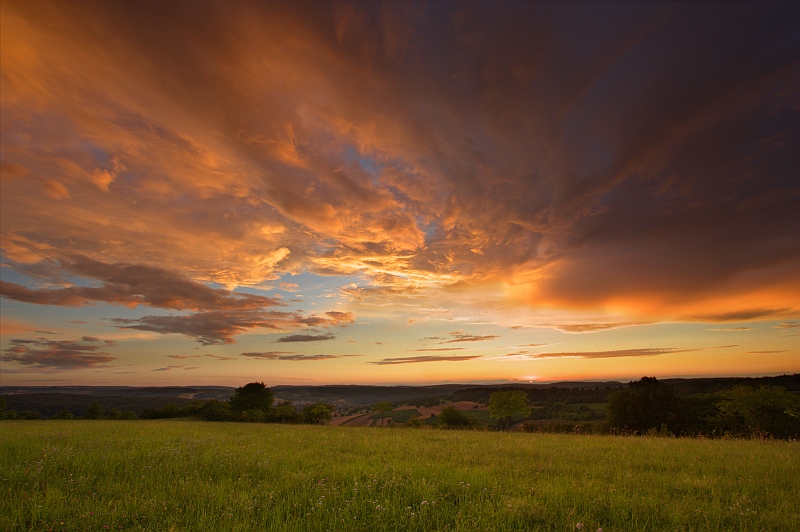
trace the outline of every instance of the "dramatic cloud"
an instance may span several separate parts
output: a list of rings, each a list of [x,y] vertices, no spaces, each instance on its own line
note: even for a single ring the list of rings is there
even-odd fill
[[[211,358],[219,360],[237,360],[233,357],[228,357],[211,354],[205,354],[203,355],[199,354],[194,355],[164,355],[168,358],[172,358],[178,360],[182,360],[194,358]]]
[[[426,348],[416,349],[413,351],[420,352],[432,352],[455,351],[464,350],[467,348],[456,347],[452,347],[454,348]]]
[[[566,324],[544,324],[543,327],[552,327],[565,332],[572,333],[589,333],[602,331],[624,327],[641,325],[644,323],[568,323]]]
[[[800,255],[796,225],[796,130],[795,27],[798,8],[789,3],[713,5],[700,4],[582,5],[579,11],[557,4],[491,5],[440,2],[435,10],[369,3],[260,5],[201,2],[189,11],[180,4],[9,2],[3,5],[3,238],[8,256],[21,264],[60,259],[70,253],[164,265],[224,284],[256,284],[283,271],[307,270],[330,274],[363,272],[371,285],[342,290],[357,300],[403,297],[424,289],[491,279],[521,281],[515,298],[530,304],[600,305],[611,302],[642,313],[648,300],[672,312],[683,302],[722,301],[734,286],[738,294],[786,287],[784,301],[797,301],[798,287],[792,281]],[[72,288],[33,294],[12,286],[8,296],[45,304],[75,305],[95,300],[205,310],[221,300],[230,309],[261,303],[219,292],[145,290],[125,279],[90,293]],[[103,269],[96,278],[135,273]]]
[[[268,332],[299,338],[329,339],[325,328],[359,323],[359,341],[394,338],[402,354],[422,335],[445,344],[513,339],[514,345],[641,324],[656,328],[687,322],[741,326],[756,322],[797,322],[800,314],[800,226],[797,222],[800,155],[798,2],[413,2],[220,2],[209,0],[186,2],[4,0],[0,5],[0,140],[0,238],[4,316],[39,304],[44,318],[30,329],[55,330],[82,317],[94,331],[102,304],[155,309],[106,315],[117,328],[186,336],[207,345],[231,343],[240,334]],[[602,344],[620,331],[597,335],[597,351],[622,344]],[[564,351],[585,349],[580,338],[570,337]],[[389,324],[415,330],[402,338]],[[161,355],[173,347],[152,342]]]
[[[779,309],[748,309],[740,311],[730,312],[725,313],[707,314],[693,317],[694,320],[709,322],[735,322],[752,320],[783,316],[790,312],[790,308],[783,308]]]
[[[343,295],[355,301],[363,302],[368,301],[374,304],[389,301],[395,301],[412,298],[420,294],[420,287],[414,283],[394,276],[390,277],[385,275],[376,275],[371,281],[383,284],[388,283],[388,285],[380,286],[372,286],[360,287],[354,284],[349,285],[341,288],[340,291]]]
[[[456,332],[447,333],[453,338],[441,342],[439,343],[445,344],[463,342],[474,342],[492,340],[500,337],[496,335],[476,335],[466,334],[462,332],[458,331]]]
[[[334,359],[352,356],[355,355],[327,355],[323,354],[311,355],[294,354],[289,352],[248,352],[246,353],[241,353],[241,356],[262,360],[273,360],[296,361],[317,361]]]
[[[43,339],[12,339],[8,342],[11,347],[4,350],[0,356],[0,360],[20,364],[31,370],[76,370],[97,368],[114,360],[114,357],[100,350],[113,346],[115,342],[87,336],[75,341],[63,340],[63,341]]]
[[[99,302],[134,307],[139,305],[176,310],[252,310],[278,305],[278,300],[256,295],[236,293],[221,289],[213,289],[201,283],[195,282],[185,276],[156,267],[118,263],[108,264],[81,257],[60,264],[62,271],[104,282],[101,287],[72,286],[58,289],[30,290],[17,284],[0,281],[0,294],[10,299],[33,304],[68,306],[79,306]]]
[[[137,319],[115,318],[109,320],[120,328],[139,330],[164,334],[176,333],[194,338],[203,345],[235,343],[235,335],[259,329],[271,330],[276,332],[310,326],[333,326],[351,323],[353,319],[349,313],[329,312],[322,316],[308,316],[298,313],[275,311],[221,311],[219,312],[201,312],[183,316],[169,316],[149,315]],[[336,337],[333,335],[297,335],[280,338],[277,342],[330,340]]]
[[[696,351],[698,349],[664,348],[641,348],[639,349],[632,349],[601,351],[558,352],[536,353],[527,353],[527,352],[511,354],[506,356],[513,357],[523,356],[530,359],[562,358],[566,357],[575,358],[599,359],[606,358],[631,357],[645,357],[687,352]]]
[[[292,335],[280,338],[275,342],[281,343],[304,342],[312,342],[332,340],[336,338],[336,336],[331,334],[321,335],[313,335],[301,334],[299,335]]]
[[[158,368],[150,370],[156,372],[166,371],[179,370],[194,370],[199,369],[199,366],[175,365],[167,366]]]
[[[368,362],[368,364],[377,365],[392,365],[416,363],[431,362],[455,362],[466,361],[481,358],[480,355],[467,355],[445,356],[427,355],[429,356],[402,357],[392,358],[388,358],[376,361]]]

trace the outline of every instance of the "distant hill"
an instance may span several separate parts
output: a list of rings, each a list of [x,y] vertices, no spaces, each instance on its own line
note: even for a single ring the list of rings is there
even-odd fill
[[[572,381],[543,384],[531,383],[483,385],[467,384],[451,384],[420,386],[374,386],[352,385],[300,386],[279,385],[271,388],[277,400],[289,400],[298,405],[321,402],[331,404],[341,408],[368,406],[382,401],[438,404],[441,399],[454,400],[468,400],[486,403],[492,392],[499,389],[520,388],[527,390],[531,402],[546,400],[584,402],[605,402],[609,392],[614,389],[627,387],[627,383],[613,381],[591,382]],[[34,410],[48,417],[65,408],[77,416],[83,415],[92,403],[97,402],[107,410],[114,408],[133,411],[140,415],[146,408],[162,408],[170,403],[180,406],[199,400],[226,400],[235,391],[235,387],[219,386],[177,386],[155,387],[107,386],[2,386],[0,396],[5,397],[9,408],[19,411]],[[677,395],[709,394],[743,384],[754,386],[780,386],[794,393],[800,393],[800,374],[769,377],[733,378],[662,379],[676,390]]]
[[[420,386],[375,386],[353,385],[303,386],[279,386],[271,387],[276,397],[282,400],[290,400],[294,402],[307,403],[322,402],[337,405],[369,405],[383,401],[396,402],[420,397],[435,396],[445,396],[462,389],[473,387],[468,385],[448,384],[446,385]]]
[[[45,418],[51,417],[62,410],[67,410],[77,417],[84,416],[91,405],[96,402],[102,407],[106,414],[113,409],[121,411],[131,411],[140,416],[147,409],[161,409],[170,404],[174,404],[180,407],[191,404],[193,400],[174,397],[152,396],[128,396],[94,395],[70,393],[24,393],[11,395],[0,395],[6,399],[7,407],[18,412],[31,411],[37,412]]]
[[[794,374],[766,377],[743,377],[721,378],[679,378],[659,380],[673,387],[679,395],[690,395],[704,393],[706,394],[732,388],[739,385],[756,386],[777,386],[782,387],[791,392],[800,392],[800,374]]]
[[[175,398],[188,398],[202,400],[214,399],[225,400],[234,392],[235,388],[222,386],[195,386],[187,387],[177,386],[155,387],[107,386],[1,386],[0,395],[37,394],[37,393],[62,394],[99,397],[152,397]]]
[[[97,402],[107,410],[114,408],[133,411],[139,415],[147,408],[161,408],[171,403],[181,406],[197,400],[227,400],[234,391],[235,387],[217,386],[177,386],[155,387],[107,386],[2,386],[0,390],[0,396],[5,397],[9,408],[19,411],[32,410],[48,417],[63,409],[67,409],[77,416],[82,416],[92,403]],[[430,400],[435,402],[462,393],[477,393],[485,401],[494,390],[510,386],[508,385],[443,384],[426,386],[376,386],[354,385],[298,386],[281,385],[272,387],[276,400],[288,400],[298,405],[321,402],[342,407],[361,407],[384,401],[392,402]],[[567,382],[548,384],[521,384],[513,387],[528,389],[577,388],[604,388],[625,386],[618,382]]]

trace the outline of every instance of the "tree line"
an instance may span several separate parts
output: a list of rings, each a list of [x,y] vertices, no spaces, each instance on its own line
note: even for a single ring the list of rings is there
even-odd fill
[[[168,407],[144,412],[142,417],[147,419],[185,417],[194,417],[208,421],[226,421],[253,422],[323,424],[330,420],[333,414],[333,406],[323,403],[306,404],[299,412],[290,401],[282,401],[275,404],[273,391],[262,382],[252,382],[236,389],[227,401],[211,400],[182,407]]]
[[[253,382],[237,388],[228,400],[224,401],[215,400],[170,402],[163,405],[163,399],[158,401],[159,405],[147,407],[138,415],[133,410],[121,410],[115,406],[107,409],[95,400],[88,408],[81,409],[82,415],[74,415],[70,409],[62,408],[50,415],[48,419],[106,419],[110,420],[155,419],[166,419],[191,417],[212,421],[270,422],[285,423],[305,423],[318,424],[330,421],[333,411],[332,406],[322,403],[308,404],[298,412],[290,401],[283,401],[275,405],[273,392],[262,382]],[[19,412],[9,407],[6,397],[0,397],[0,419],[36,420],[46,418],[37,410],[27,409]]]
[[[436,426],[449,429],[483,429],[506,430],[522,420],[522,430],[528,432],[552,432],[672,435],[676,436],[800,438],[800,375],[782,377],[777,381],[792,387],[791,391],[781,386],[768,385],[752,386],[766,379],[747,380],[732,387],[721,387],[717,378],[705,384],[679,382],[672,385],[649,376],[630,383],[625,388],[567,388],[537,389],[508,387],[461,390],[449,396],[450,400],[483,399],[493,423],[481,422],[472,414],[447,405],[437,416]],[[333,407],[325,403],[311,403],[299,410],[289,401],[275,402],[273,391],[262,382],[252,382],[236,389],[228,400],[187,401],[145,408],[140,414],[114,406],[106,408],[96,401],[78,417],[65,407],[50,415],[50,419],[159,419],[189,417],[210,421],[224,421],[321,424],[328,422],[333,416]],[[5,397],[0,397],[0,419],[43,419],[42,415],[36,410],[16,411],[9,408]],[[397,404],[385,401],[374,405],[382,420]],[[579,401],[594,401],[602,396],[607,400],[605,411],[588,407]],[[408,427],[428,426],[419,418],[410,418],[404,424]],[[707,393],[685,393],[707,389],[715,390]],[[436,405],[446,401],[437,397]]]
[[[88,407],[82,415],[75,416],[70,409],[64,408],[59,409],[53,414],[49,416],[49,419],[63,420],[78,419],[86,419],[133,420],[139,417],[135,412],[128,410],[121,410],[117,407],[113,407],[107,411],[104,408],[99,402],[95,401]],[[9,408],[7,399],[4,397],[0,397],[0,420],[37,420],[46,418],[37,410],[28,409],[18,412],[14,408]]]
[[[767,385],[753,386],[755,380],[747,379],[730,380],[744,383],[725,388],[713,379],[698,387],[695,383],[671,385],[651,377],[645,377],[622,388],[606,390],[572,389],[536,390],[505,387],[492,391],[481,387],[452,393],[451,398],[487,400],[493,424],[482,423],[474,415],[451,406],[444,407],[438,416],[437,424],[440,428],[506,430],[522,420],[521,430],[525,432],[592,433],[697,437],[747,437],[789,439],[800,439],[800,396],[797,390],[790,391],[781,386]],[[572,405],[573,413],[584,415],[587,422],[581,423],[562,421],[536,424],[536,420],[550,420],[555,411],[562,416],[569,403],[552,401],[572,397],[593,398],[606,391],[607,397],[605,415],[582,404]],[[781,382],[792,386],[797,384],[799,375],[780,377]],[[412,418],[404,424],[408,427],[423,427],[421,418]],[[380,403],[374,408],[381,412],[391,410],[392,403]],[[531,396],[547,399],[531,410]],[[710,388],[715,391],[707,393],[685,393]]]
[[[607,426],[609,431],[615,433],[646,434],[660,434],[680,436],[735,437],[767,437],[787,439],[800,437],[800,396],[779,386],[753,386],[740,385],[713,393],[697,394],[682,396],[677,394],[675,388],[652,377],[644,377],[640,380],[630,383],[628,388],[611,393],[607,409]]]

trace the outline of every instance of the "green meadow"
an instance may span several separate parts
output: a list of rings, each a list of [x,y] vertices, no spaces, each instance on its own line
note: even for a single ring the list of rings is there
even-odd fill
[[[686,439],[480,432],[390,428],[372,428],[175,421],[51,421],[4,421],[0,427],[0,530],[266,530],[270,531],[531,530],[637,531],[642,530],[797,530],[800,525],[800,444],[796,442]]]

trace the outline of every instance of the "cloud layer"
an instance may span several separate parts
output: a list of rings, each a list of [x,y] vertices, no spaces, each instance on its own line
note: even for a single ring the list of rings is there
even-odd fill
[[[503,356],[513,360],[530,359],[571,358],[595,359],[629,357],[646,357],[686,352],[697,351],[697,349],[669,348],[636,348],[632,349],[628,349],[601,351],[554,352],[542,352],[532,353],[525,351],[517,353],[513,353]],[[722,346],[725,347],[736,347],[734,346]]]
[[[294,361],[318,361],[336,359],[353,355],[337,355],[321,354],[307,355],[288,352],[247,352],[245,353],[241,353],[241,356],[259,360],[271,360]]]
[[[463,323],[515,323],[573,333],[615,334],[612,329],[642,324],[685,322],[732,324],[770,320],[795,324],[800,314],[799,121],[800,8],[796,2],[694,3],[340,2],[141,2],[5,0],[0,7],[1,72],[0,244],[3,266],[0,292],[6,301],[57,308],[103,305],[145,308],[147,313],[110,314],[104,324],[126,330],[182,335],[205,345],[226,345],[247,333],[274,332],[281,343],[327,341],[342,336],[327,328],[392,321],[423,329],[437,320],[451,322],[422,332],[439,347],[489,345],[506,333],[490,326],[470,331]],[[311,275],[343,278],[326,288],[330,301],[313,313]],[[433,356],[395,359],[387,364],[459,359]],[[7,344],[39,352],[54,346]]]
[[[115,342],[92,337],[84,337],[79,340],[15,339],[9,341],[10,346],[1,353],[0,360],[7,362],[14,362],[23,366],[26,370],[43,371],[52,371],[90,369],[101,367],[115,360],[110,354],[101,350],[113,346]]]
[[[409,364],[431,362],[458,362],[471,360],[480,358],[480,355],[456,355],[450,356],[428,355],[421,355],[423,356],[386,358],[380,360],[369,362],[369,364],[376,365],[388,365]]]

